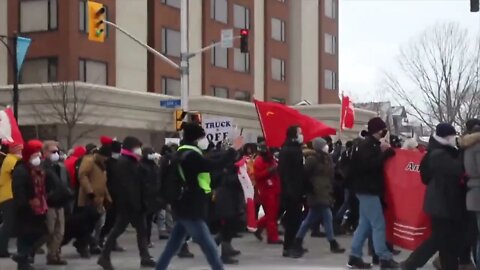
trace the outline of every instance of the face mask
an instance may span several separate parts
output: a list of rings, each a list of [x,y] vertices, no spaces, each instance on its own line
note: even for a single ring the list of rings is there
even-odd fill
[[[120,153],[112,153],[112,158],[114,159],[118,159],[120,157]]]
[[[457,148],[457,137],[455,136],[449,136],[445,139],[448,141],[449,145],[455,148]]]
[[[208,139],[205,137],[201,139],[200,139],[197,144],[198,147],[202,150],[207,150],[209,143]]]
[[[328,154],[329,152],[329,146],[327,145],[325,145],[322,150],[323,152]]]
[[[134,154],[141,157],[142,155],[142,149],[140,148],[135,148],[133,151]]]
[[[38,156],[30,160],[31,165],[36,167],[40,165],[41,163],[41,161],[40,156],[39,158]]]
[[[60,157],[58,153],[58,152],[56,153],[52,153],[50,156],[50,160],[53,162],[58,162],[60,158]]]
[[[304,138],[303,134],[298,134],[297,137],[297,142],[301,144],[304,142]]]
[[[157,153],[151,153],[153,154],[148,154],[147,157],[148,160],[158,160],[160,157],[161,156]]]

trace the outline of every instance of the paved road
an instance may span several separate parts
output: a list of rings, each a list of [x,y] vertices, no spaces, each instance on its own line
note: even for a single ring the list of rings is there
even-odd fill
[[[323,269],[328,270],[345,269],[347,255],[333,255],[329,253],[327,240],[323,239],[306,238],[305,245],[310,251],[304,258],[296,260],[281,257],[281,246],[272,246],[259,242],[250,235],[246,235],[243,238],[234,240],[234,246],[243,252],[239,258],[241,263],[237,266],[226,267],[226,269],[247,270],[314,270],[319,270]],[[136,247],[135,234],[130,231],[123,235],[120,241],[123,246],[127,248],[127,252],[121,253],[113,253],[112,257],[112,261],[117,270],[129,270],[140,269],[139,262],[138,252]],[[37,255],[35,269],[42,270],[101,270],[96,264],[96,258],[85,260],[79,258],[72,247],[68,246],[63,249],[64,256],[69,262],[68,266],[57,267],[45,266],[45,255]],[[172,263],[170,269],[175,270],[201,270],[209,268],[197,245],[192,244],[192,250],[196,256],[194,259],[179,259],[175,258]],[[151,253],[154,257],[158,257],[163,249],[165,241],[155,240],[155,247],[151,249]],[[8,259],[0,259],[0,270],[16,270],[15,264]],[[340,237],[339,241],[343,246],[348,248],[350,241],[350,236]],[[408,252],[404,252],[396,259],[400,261],[405,258]],[[430,264],[425,269],[433,269]]]

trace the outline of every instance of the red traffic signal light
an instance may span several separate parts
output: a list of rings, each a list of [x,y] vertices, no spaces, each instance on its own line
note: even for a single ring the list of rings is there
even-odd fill
[[[247,53],[249,52],[248,45],[248,40],[249,30],[247,29],[241,29],[240,32],[240,49],[242,53]]]

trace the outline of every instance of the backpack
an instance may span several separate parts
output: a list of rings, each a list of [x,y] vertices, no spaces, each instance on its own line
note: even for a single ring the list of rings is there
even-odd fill
[[[162,197],[167,204],[172,204],[181,200],[187,189],[188,189],[186,181],[185,176],[181,167],[181,162],[185,159],[188,154],[192,152],[191,150],[177,152],[174,154],[162,157],[161,164],[161,183],[160,192]]]

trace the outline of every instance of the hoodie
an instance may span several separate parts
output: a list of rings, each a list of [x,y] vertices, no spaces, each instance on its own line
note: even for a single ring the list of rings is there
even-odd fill
[[[69,175],[71,187],[76,187],[78,182],[78,180],[76,177],[75,170],[75,166],[78,159],[84,156],[87,152],[86,148],[83,146],[78,146],[74,148],[72,155],[67,158],[64,163],[65,167],[66,168]]]

